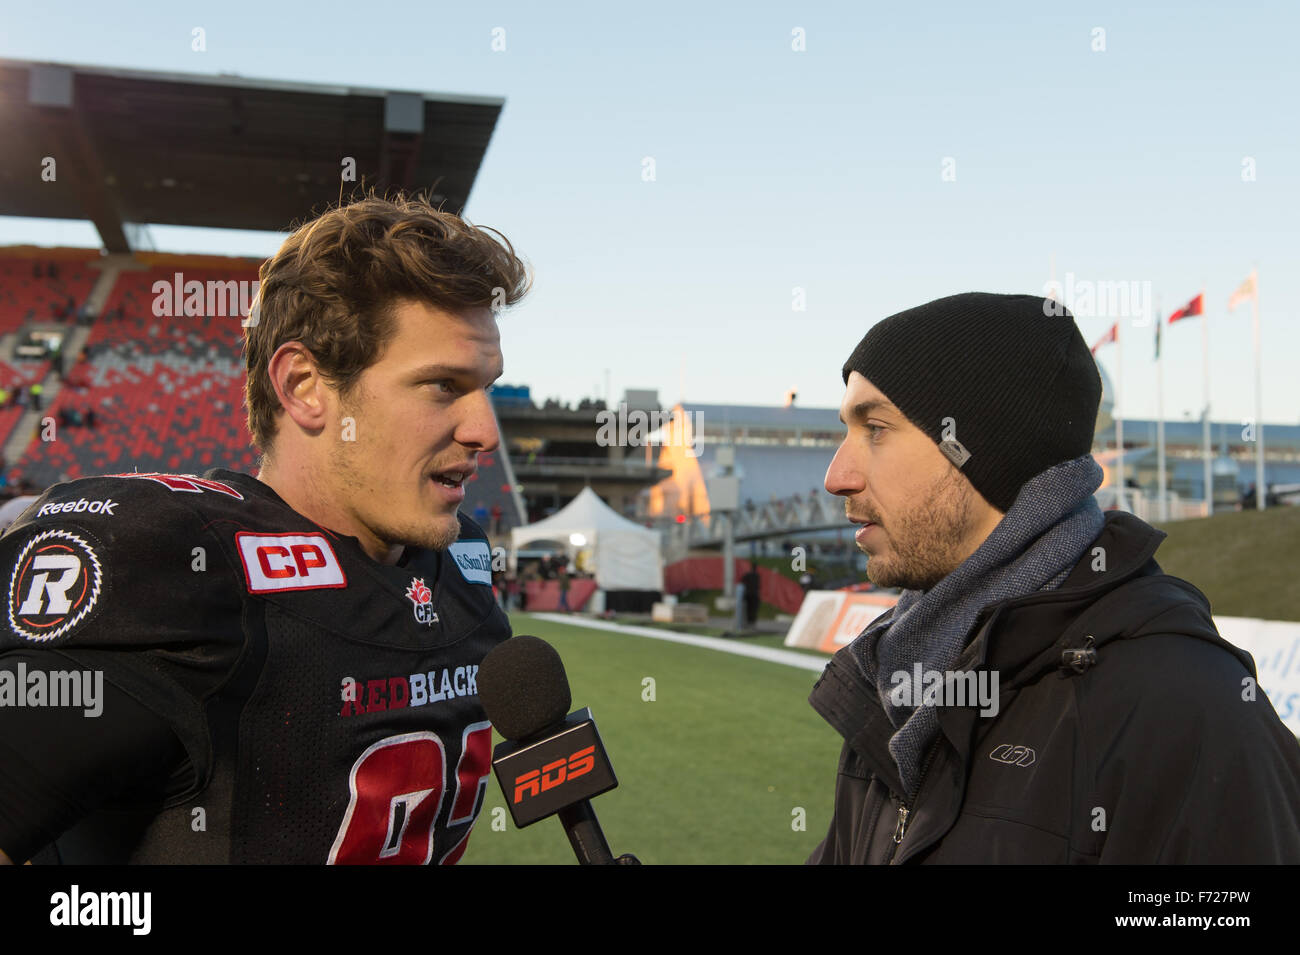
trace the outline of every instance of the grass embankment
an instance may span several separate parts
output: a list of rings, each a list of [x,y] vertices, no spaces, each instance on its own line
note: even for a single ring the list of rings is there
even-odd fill
[[[1279,507],[1263,511],[1227,512],[1205,519],[1174,522],[1160,526],[1169,535],[1154,556],[1165,572],[1189,581],[1205,593],[1215,614],[1300,622],[1300,507]]]

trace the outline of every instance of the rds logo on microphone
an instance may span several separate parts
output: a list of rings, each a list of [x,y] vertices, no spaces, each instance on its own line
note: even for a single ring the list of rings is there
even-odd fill
[[[537,796],[562,784],[568,780],[572,780],[591,772],[595,765],[595,746],[592,745],[571,754],[566,758],[556,760],[545,765],[539,770],[533,770],[516,777],[513,802],[519,805],[525,798]]]

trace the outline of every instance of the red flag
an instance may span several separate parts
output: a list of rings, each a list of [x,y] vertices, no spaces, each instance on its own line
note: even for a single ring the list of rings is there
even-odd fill
[[[1098,349],[1105,344],[1117,341],[1117,335],[1118,323],[1114,323],[1105,335],[1094,344],[1091,349],[1091,353],[1095,356]]]
[[[1171,323],[1184,318],[1203,315],[1203,292],[1190,300],[1187,305],[1171,314],[1168,320]]]

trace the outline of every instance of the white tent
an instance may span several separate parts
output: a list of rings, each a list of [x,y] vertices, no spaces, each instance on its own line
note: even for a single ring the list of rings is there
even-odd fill
[[[659,532],[644,527],[619,515],[601,500],[590,487],[586,487],[562,510],[538,522],[511,530],[512,548],[515,552],[528,543],[541,540],[557,541],[569,545],[573,534],[581,534],[586,542],[581,546],[591,548],[597,586],[606,591],[628,590],[663,591],[663,570]]]

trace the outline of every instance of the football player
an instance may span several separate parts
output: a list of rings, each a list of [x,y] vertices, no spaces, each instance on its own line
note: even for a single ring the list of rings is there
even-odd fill
[[[505,238],[414,200],[369,198],[332,210],[297,230],[261,269],[257,307],[245,324],[248,425],[262,456],[257,476],[217,468],[201,477],[137,473],[81,479],[51,487],[0,539],[8,602],[0,634],[0,851],[5,861],[260,863],[455,863],[461,856],[483,799],[490,762],[490,728],[477,698],[476,671],[485,653],[511,633],[492,596],[490,551],[484,530],[458,512],[479,453],[495,450],[499,437],[487,389],[503,372],[496,313],[527,292],[528,271]]]

